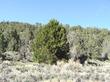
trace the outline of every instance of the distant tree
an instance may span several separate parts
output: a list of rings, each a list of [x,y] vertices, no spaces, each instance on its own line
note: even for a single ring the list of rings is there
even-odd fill
[[[14,31],[13,29],[9,35],[10,38],[8,44],[8,50],[11,51],[18,51],[18,50],[20,46],[20,39],[19,35],[16,30],[15,28]]]
[[[1,31],[0,36],[0,51],[1,53],[6,51],[7,44],[3,34],[2,33]]]

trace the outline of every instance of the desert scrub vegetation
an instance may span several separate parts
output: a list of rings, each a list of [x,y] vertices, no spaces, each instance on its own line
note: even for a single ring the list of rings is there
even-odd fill
[[[109,82],[110,80],[110,63],[107,62],[97,61],[94,62],[100,63],[100,66],[84,65],[83,67],[82,64],[77,63],[72,60],[69,60],[68,63],[66,63],[63,61],[58,61],[56,65],[54,64],[52,65],[40,63],[41,64],[32,62],[30,63],[17,62],[9,61],[4,61],[4,62],[0,64],[0,82]]]
[[[46,24],[37,23],[32,25],[32,24],[16,22],[4,22],[6,21],[0,22],[0,58],[2,61],[5,60],[13,60],[17,59],[16,61],[30,62],[34,61],[48,63],[52,63],[57,61],[58,60],[63,59],[67,59],[68,60],[69,58],[78,59],[83,57],[87,57],[89,59],[104,60],[109,59],[110,49],[109,44],[110,40],[110,31],[107,29],[102,29],[90,27],[84,28],[78,25],[79,26],[71,26],[63,24],[58,21],[54,19],[52,19]]]
[[[0,22],[0,82],[46,82],[44,81],[51,82],[81,82],[109,82],[110,80],[110,60],[109,62],[110,56],[110,31],[106,29],[101,29],[90,27],[84,28],[80,26],[73,26],[65,25],[61,23],[54,19],[52,19],[46,24],[37,23],[33,25],[32,24],[15,22]],[[86,63],[84,64],[80,64],[82,61]],[[77,64],[77,60],[81,62]],[[60,61],[63,60],[65,61]]]
[[[103,53],[103,55],[107,54],[109,57],[109,52],[105,50],[107,50],[110,49],[106,46],[108,45],[109,47],[109,40],[110,38],[105,38],[110,36],[110,31],[106,29],[91,28],[87,27],[89,28],[83,28],[80,26],[75,26],[70,28],[69,28],[67,36],[68,36],[68,39],[70,51],[71,57],[75,58],[74,57],[74,56],[78,57],[82,55],[86,55],[89,59],[100,59],[98,58],[102,56]]]

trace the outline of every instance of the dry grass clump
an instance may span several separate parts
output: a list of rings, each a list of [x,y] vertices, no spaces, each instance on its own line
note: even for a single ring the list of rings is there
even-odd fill
[[[110,63],[108,62],[104,62],[102,63],[100,62],[101,65],[100,66],[96,66],[88,65],[82,66],[82,65],[78,63],[73,61],[74,60],[70,60],[67,62],[62,61],[57,62],[57,65],[51,65],[35,63],[26,63],[18,62],[4,61],[4,62],[0,64],[0,82],[110,82]]]

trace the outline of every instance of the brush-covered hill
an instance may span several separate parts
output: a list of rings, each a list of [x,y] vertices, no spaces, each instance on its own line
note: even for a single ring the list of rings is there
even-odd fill
[[[79,26],[73,26],[65,25],[61,23],[54,19],[52,19],[46,24],[37,23],[33,25],[32,24],[16,22],[0,22],[0,82],[106,82],[104,81],[109,82],[110,80],[110,65],[109,61],[110,57],[110,31],[107,29],[103,29],[90,27],[86,28]]]
[[[1,55],[0,55],[2,62],[3,60],[18,61],[33,61],[33,52],[32,47],[33,43],[38,43],[34,41],[41,40],[42,37],[44,38],[46,37],[46,41],[43,40],[46,46],[48,46],[48,49],[46,50],[53,50],[52,52],[60,54],[59,56],[60,58],[58,59],[63,59],[60,57],[64,57],[63,55],[61,56],[61,53],[64,53],[69,54],[69,58],[74,58],[78,59],[81,55],[85,55],[86,56],[90,59],[95,59],[106,58],[100,60],[107,60],[105,59],[109,58],[110,50],[110,31],[106,29],[94,28],[92,27],[84,28],[80,26],[73,26],[65,25],[60,23],[56,20],[52,19],[54,20],[50,20],[48,24],[45,24],[37,23],[33,25],[32,24],[16,22],[0,22],[0,51]],[[61,29],[62,26],[65,29],[64,33],[63,32],[61,35],[62,30]],[[62,35],[65,33],[66,35],[63,36],[67,37],[63,40]],[[57,40],[62,38],[62,40],[56,41],[55,43],[55,37]],[[49,44],[48,44],[45,42],[49,40],[50,40]],[[47,34],[42,35],[43,34],[43,32],[47,32]],[[69,44],[64,47],[66,45],[63,45],[65,43],[67,43]],[[51,49],[49,49],[50,45],[51,42]],[[49,37],[49,33],[51,30],[50,36]],[[42,33],[41,29],[43,29],[43,31]],[[45,48],[43,51],[44,51],[47,49]],[[41,51],[38,53],[41,54]],[[54,28],[54,29],[50,29],[50,28]],[[49,38],[52,36],[53,38]],[[53,39],[53,41],[51,40],[49,39]],[[35,38],[38,37],[39,35],[39,38]],[[63,42],[63,41],[66,41],[64,43]],[[39,44],[41,43],[42,44],[40,41]],[[55,47],[55,48],[53,47],[54,45]],[[61,41],[62,43],[60,44]],[[43,47],[44,49],[44,44]],[[37,48],[36,45],[35,47]],[[41,34],[42,36],[41,38]],[[46,53],[45,51],[44,53]],[[57,27],[59,28],[56,28]],[[45,31],[46,30],[48,31]],[[52,33],[53,32],[53,35]],[[58,37],[60,38],[57,38]],[[36,39],[38,40],[35,40]],[[55,51],[56,50],[58,51]]]

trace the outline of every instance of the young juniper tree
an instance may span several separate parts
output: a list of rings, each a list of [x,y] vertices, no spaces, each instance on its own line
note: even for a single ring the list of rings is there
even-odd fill
[[[38,62],[53,63],[55,63],[57,60],[62,59],[68,59],[69,55],[67,55],[67,54],[69,50],[69,46],[67,42],[66,31],[64,27],[56,20],[52,19],[54,20],[50,20],[48,24],[41,28],[37,34],[33,45],[34,56],[34,60]]]

